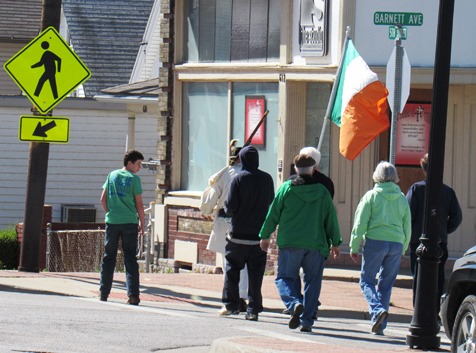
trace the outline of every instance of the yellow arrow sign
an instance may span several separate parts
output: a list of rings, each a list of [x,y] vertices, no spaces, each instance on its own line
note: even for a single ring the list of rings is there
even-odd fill
[[[17,84],[41,113],[45,114],[60,102],[79,85],[88,79],[91,75],[90,71],[59,34],[54,27],[49,27],[41,33],[22,49],[4,64],[4,69]]]
[[[19,138],[22,141],[27,141],[63,143],[67,143],[69,140],[69,119],[65,117],[47,117],[24,115],[20,117]]]

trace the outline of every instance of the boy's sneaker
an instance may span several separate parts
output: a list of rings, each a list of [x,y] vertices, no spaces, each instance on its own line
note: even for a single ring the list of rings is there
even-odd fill
[[[312,326],[301,326],[300,331],[301,332],[312,333]]]
[[[127,304],[132,305],[138,305],[140,303],[140,299],[139,296],[135,295],[131,295],[130,297],[129,295],[129,298],[127,302]]]
[[[296,303],[294,306],[292,315],[288,324],[289,328],[291,329],[295,329],[299,327],[300,323],[300,315],[303,313],[304,309],[303,305],[300,303]]]
[[[228,309],[225,307],[224,307],[218,311],[218,315],[223,316],[237,315],[241,312],[238,310],[232,310]]]

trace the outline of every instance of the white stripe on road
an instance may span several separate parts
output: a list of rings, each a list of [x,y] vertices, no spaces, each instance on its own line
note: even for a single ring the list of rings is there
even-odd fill
[[[148,307],[137,305],[138,306],[119,303],[109,301],[107,302],[102,302],[95,298],[75,298],[77,299],[91,302],[95,302],[100,304],[119,307],[120,309],[139,310],[145,312],[157,313],[175,317],[190,318],[198,318],[192,315],[182,313],[175,311],[166,310],[154,307]]]
[[[320,342],[313,340],[298,337],[285,334],[280,334],[273,331],[264,330],[248,327],[240,326],[242,327],[239,327],[240,330],[269,337],[283,340],[299,342],[310,343],[314,343],[319,344],[326,345],[326,343]]]

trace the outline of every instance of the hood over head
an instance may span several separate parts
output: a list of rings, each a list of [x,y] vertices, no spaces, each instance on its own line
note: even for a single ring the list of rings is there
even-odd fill
[[[259,166],[259,156],[258,151],[254,146],[250,145],[249,146],[243,147],[239,153],[239,157],[242,165],[242,169],[251,171],[252,170],[257,170]]]
[[[381,195],[386,199],[390,200],[394,200],[401,197],[403,195],[399,186],[392,182],[386,182],[384,183],[377,183],[375,184],[373,189]]]

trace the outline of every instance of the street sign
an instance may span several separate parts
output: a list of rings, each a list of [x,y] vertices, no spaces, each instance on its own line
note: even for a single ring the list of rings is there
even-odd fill
[[[26,141],[62,143],[67,143],[69,140],[69,119],[65,117],[52,117],[42,116],[24,115],[20,117],[19,138],[22,141]]]
[[[423,13],[396,12],[374,12],[374,25],[394,25],[415,26],[423,26]]]
[[[46,113],[63,100],[72,91],[91,76],[91,72],[59,34],[54,27],[49,27],[41,33],[5,63],[4,68],[5,70],[35,106],[42,114]]]
[[[389,39],[393,39],[392,40],[399,38],[397,39],[406,40],[407,38],[407,29],[406,27],[396,26],[390,26],[389,29]]]
[[[400,90],[400,101],[398,102],[399,111],[395,112],[395,116],[402,112],[404,108],[410,93],[411,73],[411,65],[407,54],[403,46],[401,49],[403,54],[401,58],[401,63],[397,63],[396,56],[397,58],[397,50],[395,46],[388,61],[386,69],[386,86],[389,93],[387,98],[393,112],[394,110],[394,99],[396,90]],[[400,73],[400,77],[396,79],[395,74],[396,72]]]

